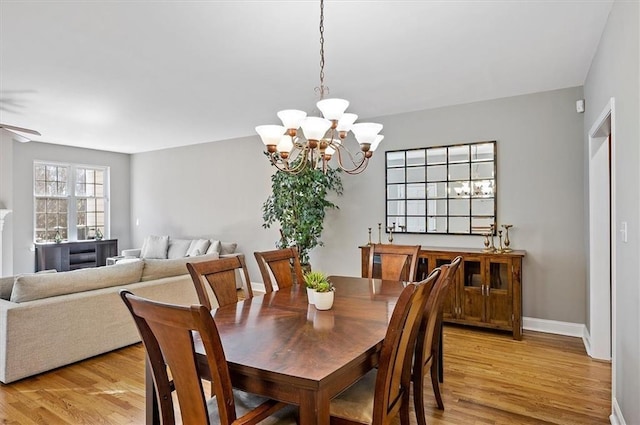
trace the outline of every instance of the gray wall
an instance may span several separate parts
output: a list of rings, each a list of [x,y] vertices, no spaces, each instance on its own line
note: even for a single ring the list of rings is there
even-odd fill
[[[615,171],[616,181],[615,190],[617,194],[615,223],[617,228],[623,220],[628,223],[628,243],[623,243],[618,239],[616,246],[617,260],[614,265],[616,273],[617,300],[615,315],[616,326],[615,357],[616,372],[614,394],[627,424],[640,424],[640,315],[639,263],[640,253],[640,170],[640,131],[639,40],[640,7],[638,2],[615,1],[584,87],[586,103],[584,130],[586,146],[589,130],[611,97],[615,97]]]
[[[34,272],[33,231],[34,224],[33,185],[33,160],[38,160],[106,166],[110,166],[111,200],[111,237],[119,239],[119,246],[130,246],[129,236],[130,210],[130,155],[34,142],[26,143],[13,142],[13,192],[11,201],[13,237],[12,245],[13,259],[13,273]]]
[[[498,140],[498,222],[515,224],[511,236],[513,247],[527,251],[524,267],[524,316],[579,323],[585,322],[584,184],[583,165],[583,116],[575,112],[575,101],[583,96],[581,87],[497,100],[377,118],[384,126],[385,141],[365,172],[356,176],[344,176],[345,195],[337,200],[341,210],[329,212],[323,236],[325,244],[312,252],[311,261],[314,268],[335,274],[360,275],[360,254],[358,246],[367,242],[367,227],[377,228],[377,222],[384,222],[384,150],[490,140]],[[277,229],[262,230],[261,206],[269,193],[272,168],[263,154],[260,139],[256,136],[233,140],[133,155],[132,164],[132,242],[139,247],[146,234],[168,234],[175,237],[209,236],[239,242],[239,250],[247,254],[250,275],[255,282],[261,281],[252,253],[257,250],[272,249],[278,237]],[[395,236],[397,243],[417,243],[427,246],[482,247],[483,237],[407,235]]]

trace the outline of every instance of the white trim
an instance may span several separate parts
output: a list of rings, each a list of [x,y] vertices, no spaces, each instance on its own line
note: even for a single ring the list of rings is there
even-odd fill
[[[583,338],[586,326],[583,324],[543,319],[527,317],[523,317],[523,328],[527,330],[535,331],[554,334],[576,337]]]
[[[251,286],[254,293],[255,292],[266,293],[266,289],[264,283],[258,282],[251,282]]]
[[[593,357],[592,353],[591,344],[591,336],[587,327],[585,325],[584,330],[584,332],[582,338],[587,354],[591,357]]]
[[[623,416],[616,398],[614,397],[612,401],[612,413],[609,418],[612,425],[626,425],[626,422]]]

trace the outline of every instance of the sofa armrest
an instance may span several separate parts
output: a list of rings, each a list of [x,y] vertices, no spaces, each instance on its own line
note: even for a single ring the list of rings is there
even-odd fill
[[[139,258],[141,253],[141,249],[124,249],[126,250],[122,250],[121,255],[126,258]]]

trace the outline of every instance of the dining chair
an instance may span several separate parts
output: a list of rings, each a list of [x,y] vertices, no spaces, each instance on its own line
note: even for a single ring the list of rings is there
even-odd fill
[[[355,424],[388,425],[399,413],[401,425],[409,424],[409,412],[411,368],[418,328],[421,322],[429,293],[440,272],[436,270],[426,279],[417,283],[409,283],[401,293],[394,308],[381,349],[377,368],[373,369],[332,400],[330,406],[331,424]]]
[[[238,302],[238,297],[236,283],[236,271],[240,270],[243,276],[243,290],[245,298],[253,298],[253,293],[244,255],[240,254],[239,255],[231,257],[199,262],[190,262],[186,264],[188,270],[194,283],[199,302],[210,310],[214,307],[211,302],[208,291],[206,286],[208,285],[217,301],[218,307]]]
[[[373,244],[369,250],[368,273],[368,278],[374,278],[374,257],[378,255],[380,259],[381,273],[380,278],[384,280],[394,280],[398,281],[403,280],[414,281],[415,279],[418,255],[420,249],[420,245],[404,245],[382,244]]]
[[[304,281],[302,268],[299,260],[298,251],[294,246],[289,248],[268,251],[254,252],[254,255],[258,264],[264,282],[266,294],[274,291],[274,287],[271,275],[272,274],[279,289],[291,287],[294,283],[303,284]]]
[[[415,353],[412,374],[414,405],[418,425],[426,425],[424,406],[424,375],[430,371],[432,385],[438,408],[444,411],[444,405],[440,391],[438,371],[440,363],[439,355],[440,351],[443,305],[446,297],[462,259],[459,255],[449,264],[440,266],[441,272],[430,293],[425,308],[424,315],[419,327],[415,349]]]
[[[202,305],[182,306],[163,303],[139,297],[126,290],[121,290],[120,295],[132,315],[142,339],[153,375],[157,399],[159,403],[162,424],[175,424],[174,402],[171,392],[175,389],[183,425],[221,424],[228,425],[233,423],[254,424],[268,418],[270,424],[295,424],[295,419],[292,408],[283,403],[233,389],[224,352],[218,331],[209,309]],[[205,350],[207,365],[211,374],[213,397],[208,398],[203,389],[198,367],[194,345],[194,332],[199,334]]]

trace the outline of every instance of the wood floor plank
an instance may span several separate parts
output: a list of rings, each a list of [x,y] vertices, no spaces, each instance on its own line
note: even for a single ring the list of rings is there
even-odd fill
[[[591,360],[586,354],[581,339],[526,331],[522,341],[514,341],[509,334],[447,325],[444,331],[444,360],[445,380],[441,388],[446,411],[436,409],[429,376],[425,377],[425,398],[427,423],[431,425],[574,425],[607,424],[611,408],[611,368],[609,363]],[[137,425],[144,423],[144,350],[141,343],[11,384],[0,386],[0,424],[20,425],[79,424]]]

